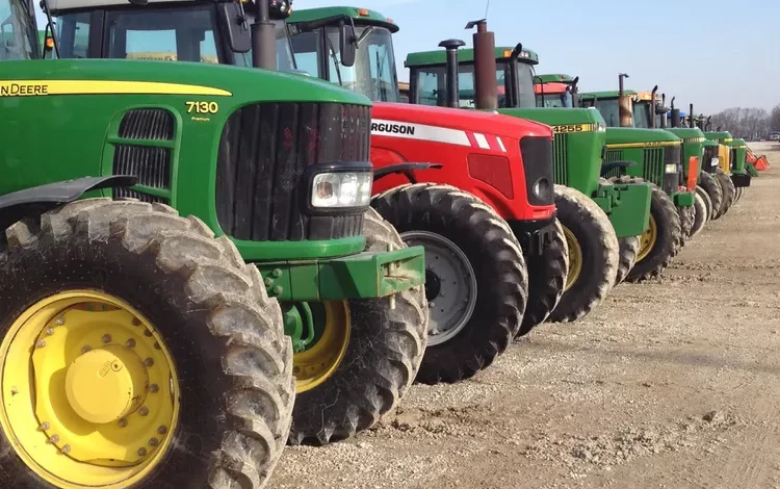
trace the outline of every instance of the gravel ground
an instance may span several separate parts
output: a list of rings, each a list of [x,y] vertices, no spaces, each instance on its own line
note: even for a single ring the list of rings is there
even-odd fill
[[[615,289],[605,303],[580,322],[568,325],[545,325],[514,345],[495,365],[472,380],[457,385],[415,386],[397,409],[377,429],[348,441],[321,448],[288,448],[271,484],[274,489],[312,488],[532,488],[536,489],[612,487],[617,488],[780,488],[780,419],[776,414],[780,394],[780,286],[780,210],[780,146],[755,142],[751,147],[759,154],[766,153],[775,167],[757,177],[740,202],[718,221],[711,222],[681,253],[660,281],[639,285],[624,284]]]

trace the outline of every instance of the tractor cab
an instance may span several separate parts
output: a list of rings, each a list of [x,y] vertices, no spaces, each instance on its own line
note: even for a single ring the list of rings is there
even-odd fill
[[[239,33],[241,29],[247,30],[253,19],[250,3],[242,3],[211,1],[169,1],[149,0],[145,6],[135,7],[122,0],[50,0],[49,4],[56,21],[56,35],[59,51],[58,57],[71,59],[98,58],[199,62],[213,64],[227,64],[245,67],[253,67],[253,51],[248,35]],[[296,67],[284,20],[290,14],[287,1],[272,1],[269,10],[270,20],[274,25],[276,66],[279,71],[295,71]],[[232,20],[242,16],[244,21],[243,25]]]
[[[578,85],[579,77],[573,77],[563,74],[547,74],[543,75],[537,75],[534,79],[535,84],[534,87],[538,107],[569,108],[579,107]]]
[[[37,28],[35,23],[34,4],[33,0],[0,0],[0,61],[23,60],[35,59],[40,57],[40,53]]]

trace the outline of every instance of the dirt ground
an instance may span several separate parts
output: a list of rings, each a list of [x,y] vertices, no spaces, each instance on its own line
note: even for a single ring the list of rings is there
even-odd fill
[[[769,143],[753,143],[754,152],[768,155],[774,167],[754,180],[741,201],[722,219],[710,223],[681,253],[660,281],[641,285],[624,284],[616,288],[604,304],[580,322],[569,325],[544,325],[516,344],[491,368],[462,385],[414,386],[399,408],[377,429],[349,441],[322,448],[288,448],[272,480],[273,489],[348,488],[384,489],[503,488],[688,488],[727,489],[780,488],[780,214],[780,147]]]

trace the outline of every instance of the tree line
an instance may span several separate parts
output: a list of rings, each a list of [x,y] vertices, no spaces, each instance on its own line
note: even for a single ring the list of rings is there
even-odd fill
[[[759,108],[746,108],[740,107],[730,108],[712,115],[710,130],[716,130],[719,126],[721,130],[729,131],[734,138],[742,138],[748,141],[754,141],[763,139],[767,139],[772,132],[780,132],[780,103],[770,111]]]

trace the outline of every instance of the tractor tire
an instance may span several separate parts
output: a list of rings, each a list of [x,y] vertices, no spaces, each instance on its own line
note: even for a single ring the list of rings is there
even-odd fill
[[[619,243],[612,225],[606,213],[588,197],[575,189],[560,185],[555,185],[555,200],[558,218],[564,229],[568,245],[570,262],[565,291],[558,305],[549,316],[552,322],[572,322],[584,316],[601,303],[606,297],[615,283],[619,262]]]
[[[716,177],[721,186],[723,197],[720,209],[720,216],[725,215],[734,203],[735,195],[735,188],[731,180],[730,176],[721,170],[717,170]]]
[[[521,247],[507,223],[490,207],[475,197],[449,185],[423,183],[400,186],[373,197],[372,206],[399,231],[406,244],[424,246],[426,250],[426,289],[430,318],[428,345],[416,380],[424,384],[453,383],[469,378],[490,365],[508,346],[519,331],[528,295],[528,274]]]
[[[639,236],[631,236],[629,237],[619,238],[619,260],[618,269],[614,285],[616,286],[620,284],[624,281],[635,264],[639,251],[641,242]]]
[[[706,214],[706,218],[704,224],[709,223],[712,219],[713,209],[713,205],[709,195],[705,189],[701,186],[697,186],[696,191],[697,194],[703,203]]]
[[[712,204],[712,212],[710,215],[710,220],[716,220],[720,218],[723,201],[723,189],[717,177],[710,174],[702,172],[700,186],[707,192]]]
[[[626,280],[632,283],[638,283],[659,276],[682,248],[683,233],[679,215],[671,198],[657,185],[651,183],[651,225],[647,232],[640,237],[641,244],[638,259],[633,269],[629,273]],[[641,181],[643,180],[628,177],[634,181]]]
[[[518,337],[525,336],[535,327],[543,323],[559,303],[564,291],[569,263],[568,247],[564,233],[559,220],[556,219],[555,226],[556,230],[551,243],[544,250],[541,256],[525,257],[528,268],[529,284],[529,292],[527,305]]]
[[[694,217],[694,222],[690,234],[690,238],[694,237],[702,230],[708,219],[708,205],[705,200],[706,197],[708,199],[707,193],[703,191],[704,199],[698,191],[695,196],[695,201],[694,206],[695,210]]]
[[[735,202],[733,203],[736,203],[740,201],[743,195],[744,187],[736,187],[735,190]]]
[[[685,207],[676,207],[679,215],[682,231],[682,239],[681,243],[683,247],[686,244],[687,240],[691,235],[692,229],[694,225],[696,217],[695,214],[695,206],[689,206]]]
[[[422,286],[396,294],[394,308],[390,298],[383,298],[346,301],[350,318],[348,344],[341,360],[333,373],[320,384],[298,393],[293,413],[293,420],[289,440],[290,445],[322,445],[347,439],[374,426],[384,414],[393,409],[415,379],[425,351],[428,325],[427,304]],[[396,230],[373,209],[368,209],[365,215],[363,230],[366,240],[365,251],[384,252],[407,247]]]
[[[235,246],[227,237],[216,238],[203,222],[194,217],[182,218],[169,206],[99,198],[79,201],[12,224],[0,249],[0,325],[3,383],[13,382],[14,389],[3,389],[0,398],[11,392],[15,401],[2,400],[7,422],[0,431],[0,471],[13,488],[85,487],[94,485],[79,457],[92,454],[102,459],[100,486],[181,487],[209,489],[260,488],[265,487],[285,447],[295,398],[291,342],[284,336],[281,309],[276,300],[268,298],[258,268],[244,263]],[[54,412],[40,425],[27,401]],[[114,398],[116,402],[97,405],[96,399]],[[10,366],[25,365],[23,372]],[[60,409],[68,420],[56,415]]]

